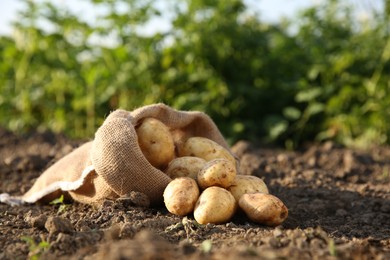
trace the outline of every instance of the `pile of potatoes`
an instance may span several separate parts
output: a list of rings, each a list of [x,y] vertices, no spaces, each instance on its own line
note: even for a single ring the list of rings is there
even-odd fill
[[[159,120],[152,118],[146,118],[136,129],[139,143],[141,150],[151,165],[162,170],[173,179],[166,187],[163,195],[165,205],[169,212],[181,216],[185,216],[192,213],[196,221],[201,224],[213,223],[219,224],[228,222],[237,211],[242,211],[254,222],[270,226],[280,225],[288,217],[288,209],[281,200],[269,193],[266,184],[259,177],[238,174],[237,162],[230,152],[216,142],[203,137],[190,137],[180,143],[176,143],[168,127]]]

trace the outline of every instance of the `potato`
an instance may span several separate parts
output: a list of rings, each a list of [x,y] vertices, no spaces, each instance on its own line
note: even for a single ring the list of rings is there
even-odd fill
[[[186,156],[193,156],[202,158],[208,161],[215,159],[222,158],[226,159],[230,161],[235,165],[236,163],[235,159],[231,153],[226,149],[222,146],[212,140],[202,137],[191,137],[179,148],[179,157]]]
[[[196,180],[197,178],[198,172],[203,168],[206,163],[204,159],[196,157],[188,156],[184,156],[186,157],[179,157],[174,159],[169,163],[168,167],[165,171],[167,175],[173,179],[179,177],[189,177]]]
[[[231,186],[235,179],[237,174],[235,165],[230,161],[226,159],[215,159],[206,163],[204,167],[198,174],[197,179],[199,185],[201,189],[205,189],[211,186],[219,186],[225,188]]]
[[[167,186],[164,191],[163,196],[165,205],[168,211],[176,215],[183,216],[193,212],[196,203],[199,197],[200,192],[197,184],[195,180],[191,178],[187,177],[180,177],[171,181]]]
[[[197,222],[201,224],[205,224],[210,223],[219,224],[228,222],[234,214],[236,209],[236,203],[234,198],[230,192],[223,188],[214,186],[208,188],[202,192],[195,206],[194,217]]]
[[[250,220],[257,223],[263,224],[269,226],[275,226],[279,225],[287,218],[288,214],[288,209],[280,199],[270,194],[260,193],[255,193],[251,194],[246,194],[242,195],[239,201],[239,207],[243,210]]]
[[[257,193],[259,192],[269,194],[268,189],[266,185],[262,179],[255,176],[247,175],[237,175],[234,181],[231,186],[227,188],[228,192],[229,190],[235,198],[237,203],[243,194]]]
[[[167,166],[170,161],[174,159],[175,155],[175,148],[173,139],[170,133],[169,129],[165,124],[158,120],[153,118],[145,118],[136,130],[138,136],[138,140],[141,150],[148,161],[156,168],[163,169]]]

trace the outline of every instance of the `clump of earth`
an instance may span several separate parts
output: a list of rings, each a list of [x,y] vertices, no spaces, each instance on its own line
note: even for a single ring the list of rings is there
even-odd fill
[[[279,148],[268,147],[240,140],[231,147],[240,160],[241,174],[260,176],[266,183],[271,193],[280,198],[289,209],[289,217],[281,226],[267,227],[252,222],[242,214],[237,214],[229,223],[218,225],[211,224],[199,225],[191,215],[183,218],[171,214],[164,207],[148,208],[143,194],[131,193],[116,200],[106,200],[100,205],[87,205],[61,199],[51,204],[33,204],[14,207],[0,203],[0,259],[21,259],[37,257],[44,259],[185,259],[273,259],[277,258],[300,259],[390,259],[390,147],[386,146],[372,148],[368,150],[347,149],[330,142],[308,145],[295,151],[287,151]],[[43,171],[75,148],[82,144],[83,140],[73,140],[49,132],[18,135],[0,128],[0,192],[20,195],[27,191]]]

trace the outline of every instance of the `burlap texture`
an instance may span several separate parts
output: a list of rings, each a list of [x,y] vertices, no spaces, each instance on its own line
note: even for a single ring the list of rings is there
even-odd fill
[[[73,190],[63,189],[65,190],[50,188],[50,186],[58,186],[54,184],[74,183],[80,180],[81,174],[86,167],[92,164],[90,157],[90,153],[92,145],[92,141],[84,144],[73,151],[48,168],[35,182],[28,192],[25,193],[22,198],[27,202],[34,202],[38,200],[42,202],[49,202],[58,197],[63,193],[66,192],[75,200],[84,203],[97,203],[106,198],[112,198],[116,196],[101,176],[97,175],[95,171],[91,171],[82,182],[81,186]]]
[[[28,202],[32,202],[36,198],[49,200],[59,195],[57,190],[43,196],[39,193],[54,183],[63,182],[83,182],[77,188],[68,190],[69,194],[74,200],[84,203],[98,203],[106,198],[115,198],[133,191],[142,192],[148,196],[152,204],[162,203],[162,195],[166,186],[171,180],[165,173],[154,167],[147,161],[139,147],[136,128],[144,118],[152,117],[158,119],[168,126],[174,138],[175,143],[179,144],[191,136],[205,137],[213,140],[229,150],[227,143],[211,118],[204,113],[196,111],[177,111],[163,104],[155,104],[142,107],[130,112],[123,110],[116,110],[107,117],[103,124],[96,132],[94,140],[83,145],[72,152],[47,169],[37,180],[33,186],[23,197]],[[88,167],[92,167],[92,171],[84,171]],[[89,173],[82,178],[83,171]]]

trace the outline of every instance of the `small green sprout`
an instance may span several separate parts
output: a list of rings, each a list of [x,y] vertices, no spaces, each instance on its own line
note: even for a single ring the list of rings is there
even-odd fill
[[[31,260],[38,260],[44,251],[48,250],[50,246],[50,244],[46,241],[42,241],[38,243],[36,243],[34,239],[32,237],[24,236],[21,239],[21,240],[26,242],[27,243],[29,247],[29,251],[28,258]]]
[[[329,239],[328,246],[329,252],[331,256],[336,257],[337,255],[335,243],[333,239]]]
[[[61,197],[55,199],[48,204],[55,205],[60,205],[58,209],[58,213],[60,213],[64,211],[65,211],[68,206],[68,205],[64,203],[64,195],[59,196]]]

